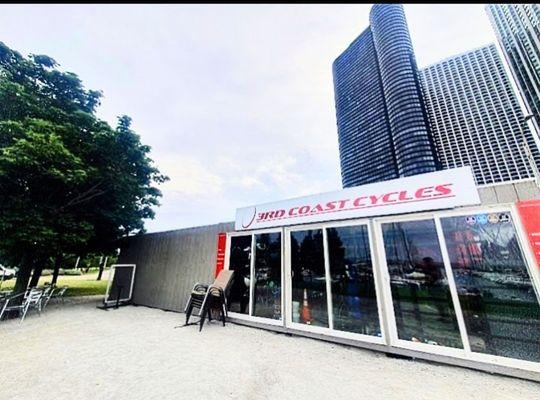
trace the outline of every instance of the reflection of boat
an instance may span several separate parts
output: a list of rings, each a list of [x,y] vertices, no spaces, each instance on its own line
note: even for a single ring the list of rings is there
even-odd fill
[[[531,287],[530,281],[527,278],[515,276],[504,276],[504,277],[500,279],[501,280],[496,282],[506,285],[511,286],[512,286],[520,288],[527,288]]]
[[[402,278],[403,277],[395,277],[397,278],[393,278],[389,281],[393,284],[399,286],[410,286],[412,285],[417,286],[418,290],[421,286],[421,282],[418,281],[418,280]]]
[[[484,273],[483,278],[488,280],[502,285],[515,287],[520,288],[530,288],[531,286],[530,280],[526,277],[521,276],[504,274],[500,273]]]
[[[408,274],[404,274],[405,277],[409,279],[416,279],[421,280],[419,279],[424,279],[428,276],[426,274],[419,272],[415,271],[413,272]]]

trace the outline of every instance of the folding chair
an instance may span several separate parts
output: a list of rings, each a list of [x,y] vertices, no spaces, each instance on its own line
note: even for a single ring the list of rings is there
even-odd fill
[[[59,289],[54,286],[51,285],[46,287],[43,293],[43,295],[41,299],[41,310],[44,310],[53,296],[55,292]]]
[[[43,291],[39,289],[35,288],[31,288],[26,292],[22,292],[18,294],[8,297],[5,302],[0,313],[0,320],[7,311],[12,311],[17,310],[20,315],[22,311],[21,324],[24,319],[27,313],[30,308],[35,308],[38,310],[38,314],[41,315],[41,299],[43,295]],[[22,304],[9,305],[13,300],[24,295]]]
[[[185,308],[186,320],[184,326],[198,324],[196,323],[189,324],[189,320],[195,307],[200,311],[196,314],[200,319],[200,326],[199,331],[201,331],[206,317],[211,321],[211,309],[219,310],[224,327],[227,314],[226,297],[232,278],[234,271],[228,270],[222,270],[220,272],[212,285],[208,285],[196,283],[193,288]]]
[[[63,304],[64,302],[64,295],[68,288],[68,286],[64,286],[59,288],[57,286],[56,291],[52,296],[52,298],[57,300],[57,302],[62,301]]]

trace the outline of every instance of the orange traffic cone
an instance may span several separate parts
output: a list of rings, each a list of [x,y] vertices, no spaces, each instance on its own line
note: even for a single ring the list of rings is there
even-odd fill
[[[303,299],[303,303],[301,313],[301,317],[303,322],[307,324],[311,324],[311,313],[310,308],[308,302],[307,294],[307,290],[305,288],[304,290]]]

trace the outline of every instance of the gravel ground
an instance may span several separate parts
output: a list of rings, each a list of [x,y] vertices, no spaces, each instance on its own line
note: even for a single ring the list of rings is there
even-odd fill
[[[117,400],[156,399],[270,399],[275,400],[298,399],[415,399],[491,399],[540,399],[540,384],[454,367],[407,360],[388,358],[382,354],[305,338],[293,337],[228,323],[224,329],[217,321],[207,325],[200,334],[196,326],[173,329],[183,322],[183,315],[144,307],[127,307],[106,311],[96,309],[96,298],[74,300],[64,305],[51,305],[40,318],[32,313],[21,325],[18,320],[0,321],[0,396],[0,400],[97,399]]]

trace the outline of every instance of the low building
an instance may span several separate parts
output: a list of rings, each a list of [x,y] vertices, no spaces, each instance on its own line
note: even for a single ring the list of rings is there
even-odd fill
[[[309,196],[237,209],[236,222],[140,236],[131,239],[121,252],[121,262],[137,264],[133,301],[138,304],[182,312],[193,284],[198,281],[210,282],[221,267],[236,271],[228,299],[229,315],[235,322],[397,354],[443,362],[532,379],[540,380],[540,241],[540,190],[533,181],[477,188],[470,167],[462,167]]]

